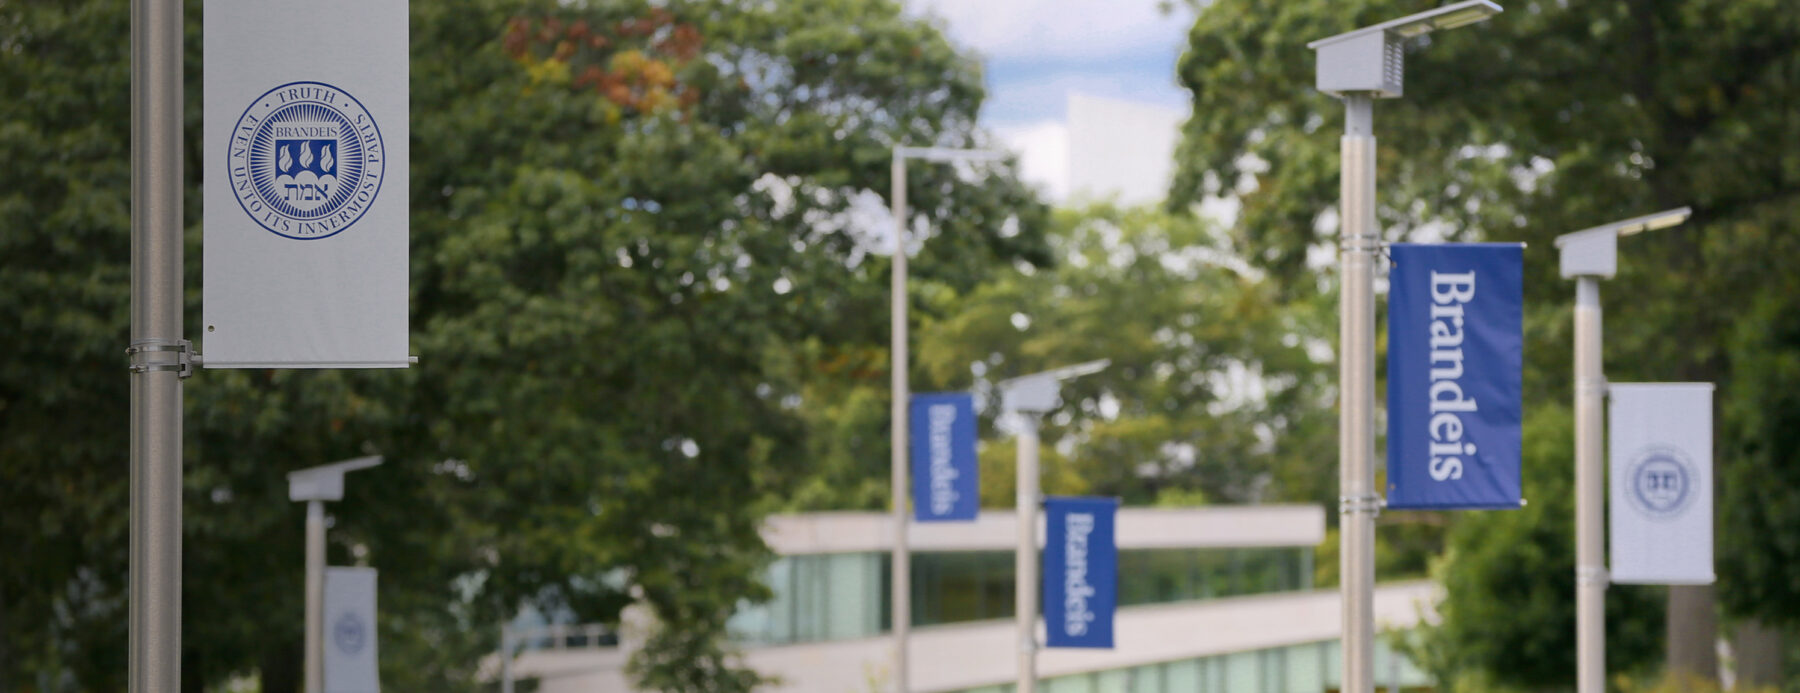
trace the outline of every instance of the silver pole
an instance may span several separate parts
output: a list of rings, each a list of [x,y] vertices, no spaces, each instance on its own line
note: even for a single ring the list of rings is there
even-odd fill
[[[501,693],[514,693],[514,682],[512,669],[513,661],[512,634],[510,626],[503,625],[502,630],[501,653]],[[590,640],[590,646],[594,642]]]
[[[1597,276],[1579,276],[1577,280],[1577,297],[1574,317],[1575,325],[1576,518],[1577,566],[1577,683],[1579,693],[1605,693],[1605,635],[1604,600],[1608,579],[1604,564],[1603,513],[1605,498],[1603,449],[1603,398],[1606,387],[1603,371],[1602,348],[1602,317]]]
[[[1016,693],[1033,693],[1035,689],[1035,659],[1037,648],[1035,629],[1039,614],[1038,584],[1037,519],[1040,500],[1039,481],[1039,420],[1035,413],[1017,412],[1016,417],[1022,427],[1018,435],[1016,498],[1017,538],[1015,554],[1015,615],[1018,650]]]
[[[1373,279],[1375,257],[1379,249],[1375,213],[1375,139],[1372,133],[1372,100],[1368,94],[1348,94],[1343,97],[1346,108],[1346,132],[1341,142],[1341,276],[1340,299],[1340,590],[1343,603],[1342,646],[1343,690],[1347,693],[1373,693],[1373,605],[1375,518],[1381,504],[1373,483],[1374,344]]]
[[[910,624],[910,572],[907,507],[908,481],[907,473],[908,409],[909,392],[908,377],[907,263],[905,239],[907,209],[906,190],[906,166],[903,154],[896,148],[892,163],[891,180],[892,190],[891,201],[895,227],[891,295],[891,476],[893,543],[891,563],[891,614],[894,642],[896,692],[909,692],[908,643]]]
[[[182,471],[183,277],[182,201],[183,9],[181,0],[133,0],[131,21],[132,233],[130,357],[130,499],[129,689],[133,693],[175,693],[180,690],[181,612]]]
[[[322,501],[312,500],[307,502],[305,561],[305,643],[304,662],[305,670],[303,676],[305,693],[323,693],[323,666],[322,659],[323,637],[323,584],[325,557],[325,538],[326,530]]]

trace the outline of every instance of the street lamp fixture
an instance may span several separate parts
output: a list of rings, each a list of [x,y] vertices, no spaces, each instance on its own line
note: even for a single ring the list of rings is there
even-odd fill
[[[1466,0],[1460,2],[1311,42],[1307,47],[1316,50],[1316,88],[1335,97],[1353,93],[1369,93],[1378,98],[1397,98],[1403,94],[1404,58],[1403,41],[1438,30],[1455,28],[1482,21],[1502,11],[1500,6],[1488,0]]]
[[[908,544],[906,503],[908,495],[908,381],[907,257],[905,247],[908,214],[906,192],[907,158],[933,162],[996,161],[1006,157],[1008,153],[991,150],[896,146],[893,150],[891,174],[891,202],[894,227],[891,290],[891,504],[893,532],[890,605],[895,651],[895,689],[900,693],[909,693],[908,639],[910,628],[910,556]]]
[[[346,473],[380,465],[384,459],[380,456],[367,456],[295,471],[288,474],[290,501],[307,502],[305,561],[305,643],[303,680],[305,693],[321,693],[323,689],[323,585],[325,562],[325,523],[322,502],[342,500],[343,494],[343,478]]]
[[[1681,207],[1561,235],[1556,238],[1555,244],[1560,250],[1560,264],[1561,276],[1566,279],[1588,276],[1610,278],[1615,275],[1617,238],[1628,235],[1680,225],[1691,216],[1691,207]]]
[[[1602,693],[1605,689],[1605,617],[1604,594],[1610,581],[1604,563],[1604,507],[1605,503],[1603,405],[1606,389],[1603,360],[1599,279],[1615,276],[1617,237],[1678,225],[1690,218],[1691,208],[1682,207],[1561,235],[1554,242],[1560,250],[1560,275],[1578,281],[1574,314],[1576,518],[1576,566],[1577,690],[1581,693]]]
[[[1340,480],[1340,592],[1342,599],[1342,687],[1345,693],[1373,693],[1374,635],[1373,607],[1375,519],[1383,502],[1374,485],[1375,389],[1373,278],[1381,241],[1376,221],[1376,149],[1373,131],[1373,100],[1403,95],[1404,40],[1436,30],[1468,25],[1499,13],[1502,8],[1488,0],[1466,0],[1309,43],[1316,53],[1316,89],[1343,100],[1346,116],[1340,163],[1340,342],[1339,346]]]
[[[368,456],[299,470],[288,474],[290,500],[297,502],[337,501],[343,498],[343,478],[346,473],[380,465],[383,461],[382,456]]]
[[[1002,395],[1002,411],[1008,413],[1021,413],[1044,414],[1060,406],[1060,382],[1082,376],[1099,373],[1110,365],[1110,359],[1101,359],[1043,372],[1009,379],[997,383]]]
[[[1016,469],[1016,501],[1017,543],[1015,549],[1015,611],[1018,656],[1016,693],[1033,693],[1035,689],[1036,624],[1039,613],[1037,531],[1037,511],[1041,502],[1039,486],[1039,417],[1061,406],[1060,387],[1065,380],[1100,372],[1110,365],[1110,360],[1103,359],[1001,381],[998,385],[1001,392],[1003,414],[1011,417],[1019,427]]]

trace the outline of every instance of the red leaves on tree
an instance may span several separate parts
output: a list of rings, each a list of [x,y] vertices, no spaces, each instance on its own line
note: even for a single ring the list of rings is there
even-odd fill
[[[682,22],[665,8],[653,8],[641,15],[598,27],[585,18],[568,21],[558,17],[532,18],[521,16],[511,18],[501,39],[503,49],[510,58],[528,66],[539,66],[550,60],[567,65],[572,76],[568,85],[578,90],[588,90],[630,112],[647,113],[667,108],[690,109],[700,100],[699,89],[680,80],[682,69],[700,56],[705,41],[697,26]]]

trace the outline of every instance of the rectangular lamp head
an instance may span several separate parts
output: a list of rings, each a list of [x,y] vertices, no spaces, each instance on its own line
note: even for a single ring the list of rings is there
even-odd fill
[[[1620,223],[1619,235],[1623,236],[1677,226],[1685,222],[1692,214],[1690,206],[1660,212]]]
[[[1424,18],[1393,29],[1394,32],[1408,38],[1439,30],[1451,29],[1483,21],[1502,11],[1501,7],[1487,0],[1472,0],[1438,8],[1415,16]]]
[[[1339,97],[1347,93],[1367,93],[1379,98],[1396,98],[1403,94],[1403,42],[1407,39],[1438,30],[1463,26],[1484,20],[1502,11],[1500,6],[1489,0],[1465,0],[1456,3],[1311,42],[1307,46],[1316,51],[1316,89]]]
[[[1564,279],[1582,276],[1613,277],[1616,270],[1617,237],[1675,226],[1685,222],[1691,215],[1691,207],[1683,207],[1627,219],[1558,236],[1554,242],[1560,253],[1560,270]]]
[[[997,384],[1002,394],[1002,411],[1009,412],[1047,413],[1060,405],[1060,383],[1066,380],[1100,372],[1110,365],[1110,359],[1102,359],[1005,380]]]
[[[340,501],[343,494],[343,475],[348,472],[373,467],[381,464],[384,459],[380,456],[369,456],[298,470],[288,474],[290,485],[290,501]]]

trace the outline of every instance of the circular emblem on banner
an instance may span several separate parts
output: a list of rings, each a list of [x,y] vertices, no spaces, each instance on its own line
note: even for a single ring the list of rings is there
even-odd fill
[[[1693,487],[1697,477],[1693,465],[1679,449],[1665,446],[1656,446],[1640,451],[1629,465],[1624,482],[1627,486],[1630,499],[1643,513],[1657,519],[1673,518],[1684,511],[1699,491]]]
[[[381,189],[386,155],[379,129],[372,115],[349,92],[321,82],[294,82],[273,88],[252,102],[234,127],[227,150],[229,181],[234,196],[251,219],[270,232],[291,239],[310,240],[333,236],[353,226],[370,208]]]
[[[368,627],[360,617],[353,612],[344,612],[334,623],[332,629],[333,641],[340,651],[348,655],[356,655],[364,648],[368,640]]]

